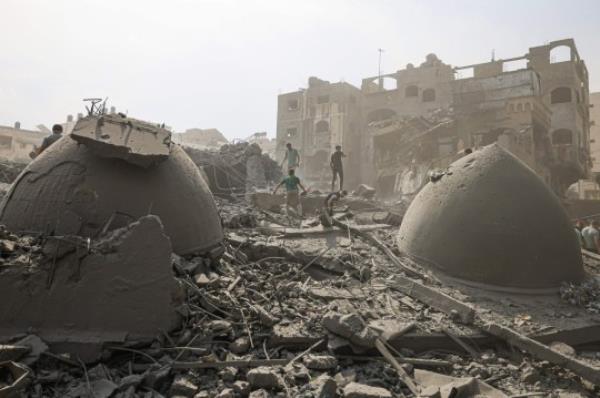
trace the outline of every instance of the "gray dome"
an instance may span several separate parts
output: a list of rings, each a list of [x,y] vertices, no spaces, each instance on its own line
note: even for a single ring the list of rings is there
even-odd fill
[[[447,174],[437,181],[428,183],[415,198],[406,213],[399,231],[397,241],[400,250],[450,276],[466,281],[501,288],[516,289],[549,289],[557,287],[563,281],[580,281],[584,275],[579,244],[570,221],[557,197],[541,179],[526,165],[495,143],[460,159],[451,165]]]
[[[175,253],[182,254],[210,250],[221,243],[223,236],[220,220],[211,192],[196,166],[180,147],[174,146],[168,159],[146,169],[130,164],[123,160],[97,157],[84,145],[79,145],[70,136],[65,136],[45,151],[21,173],[0,205],[0,222],[13,231],[52,232],[59,234],[77,234],[94,238],[107,225],[109,231],[124,226],[150,213],[159,216],[170,239]]]

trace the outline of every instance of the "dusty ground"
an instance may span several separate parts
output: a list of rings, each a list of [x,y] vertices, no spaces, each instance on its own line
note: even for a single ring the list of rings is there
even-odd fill
[[[179,310],[183,320],[181,328],[170,332],[158,332],[155,341],[104,348],[100,360],[85,364],[77,358],[48,348],[31,334],[25,342],[13,339],[4,344],[33,346],[33,352],[13,359],[30,366],[31,373],[25,395],[35,397],[149,397],[172,396],[203,397],[343,397],[413,396],[397,371],[375,348],[373,341],[380,332],[395,332],[413,323],[411,332],[386,343],[409,377],[423,380],[423,369],[450,376],[473,378],[487,383],[492,390],[482,396],[534,396],[589,397],[598,396],[598,387],[558,365],[539,360],[481,332],[484,323],[493,322],[529,335],[552,334],[560,330],[590,327],[585,334],[563,336],[568,354],[590,365],[600,365],[599,334],[594,325],[600,324],[599,316],[588,309],[570,304],[556,294],[538,297],[492,293],[456,284],[440,285],[435,276],[407,259],[402,260],[426,276],[420,281],[473,306],[478,315],[473,325],[464,325],[453,316],[439,311],[393,288],[393,279],[401,273],[385,254],[368,242],[347,231],[319,232],[316,218],[306,218],[301,225],[312,232],[299,237],[287,218],[280,214],[253,209],[243,203],[220,200],[219,205],[228,236],[225,255],[218,261],[173,256],[173,267],[177,279],[185,288],[185,303]],[[27,241],[4,259],[10,261],[25,256],[34,259],[38,252],[34,242]],[[340,328],[334,317],[348,314],[348,322],[360,322],[352,337]],[[372,232],[390,248],[396,227],[389,226]],[[0,372],[0,388],[12,380]],[[461,336],[466,348],[457,344],[450,336]],[[596,264],[589,262],[587,271],[596,275]],[[9,348],[0,349],[0,355],[8,356]],[[459,389],[460,396],[476,396]]]

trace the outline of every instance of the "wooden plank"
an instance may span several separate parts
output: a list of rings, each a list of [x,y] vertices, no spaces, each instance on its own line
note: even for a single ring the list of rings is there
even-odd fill
[[[551,363],[572,371],[572,372],[581,377],[596,385],[600,385],[600,369],[591,366],[577,359],[565,355],[551,349],[547,346],[539,342],[525,336],[509,328],[490,323],[484,326],[483,330],[488,333],[524,351],[538,359],[547,361]]]

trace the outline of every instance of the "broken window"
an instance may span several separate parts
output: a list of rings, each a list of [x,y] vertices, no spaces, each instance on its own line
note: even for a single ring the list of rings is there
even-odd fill
[[[405,97],[418,97],[418,88],[416,85],[412,85],[405,88]]]
[[[571,145],[573,142],[573,135],[571,130],[565,129],[559,129],[553,132],[552,139],[553,144],[558,145]]]
[[[427,89],[423,91],[422,97],[422,101],[425,102],[431,102],[435,101],[436,97],[436,94],[434,89]]]
[[[296,136],[297,134],[297,129],[295,128],[289,128],[286,130],[286,134],[287,138],[292,138]]]
[[[317,121],[315,128],[315,132],[318,133],[325,133],[329,131],[329,123],[326,121],[322,120],[318,122]]]
[[[571,102],[572,98],[571,95],[571,89],[568,87],[558,87],[551,92],[551,104],[563,103],[567,103]]]
[[[330,95],[322,95],[317,97],[317,104],[323,104],[328,103],[330,99],[329,96]]]
[[[554,48],[550,51],[549,59],[550,63],[556,63],[570,61],[572,60],[571,54],[572,50],[569,46],[565,45],[561,45]]]
[[[288,109],[289,111],[293,111],[298,110],[299,106],[299,102],[298,99],[291,99],[293,100],[288,100]]]

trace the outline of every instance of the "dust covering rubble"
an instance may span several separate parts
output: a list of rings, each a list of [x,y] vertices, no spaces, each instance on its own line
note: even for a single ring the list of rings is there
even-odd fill
[[[500,293],[449,281],[441,282],[438,274],[398,251],[395,240],[401,216],[370,194],[371,200],[356,195],[336,207],[332,227],[320,226],[317,202],[323,198],[302,197],[306,211],[303,220],[285,214],[281,202],[249,201],[235,195],[214,198],[223,224],[221,250],[175,250],[177,237],[163,226],[165,220],[151,212],[112,228],[102,227],[93,236],[0,229],[2,301],[2,329],[15,328],[14,334],[4,333],[0,348],[0,397],[222,397],[336,397],[359,398],[392,397],[592,397],[600,394],[600,320],[588,282],[565,284],[560,292],[534,296]],[[64,328],[50,333],[30,319],[28,328],[15,308],[60,320]],[[598,278],[598,261],[585,256],[583,265],[590,279]],[[64,282],[61,288],[72,289],[61,297],[51,283],[58,278]],[[84,291],[89,280],[104,279],[103,285]],[[98,319],[113,322],[102,326]]]
[[[194,162],[203,172],[213,194],[221,196],[239,195],[260,190],[279,182],[282,177],[282,171],[278,164],[267,154],[262,152],[261,148],[257,143],[240,142],[221,146],[218,150],[199,149],[188,146],[182,147]]]

